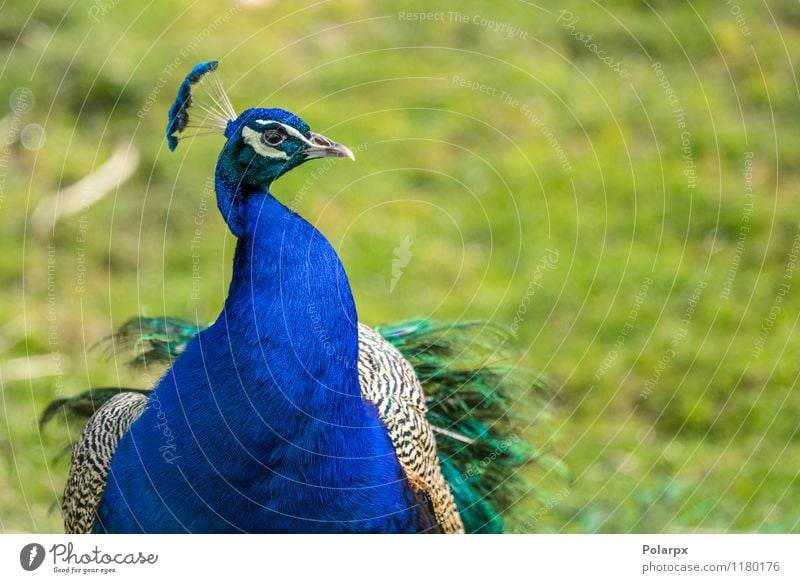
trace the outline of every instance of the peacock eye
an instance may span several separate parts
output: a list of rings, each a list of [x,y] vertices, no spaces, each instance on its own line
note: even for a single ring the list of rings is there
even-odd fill
[[[266,144],[273,147],[281,144],[286,138],[285,133],[281,130],[277,128],[271,128],[264,131],[262,135],[262,141]]]

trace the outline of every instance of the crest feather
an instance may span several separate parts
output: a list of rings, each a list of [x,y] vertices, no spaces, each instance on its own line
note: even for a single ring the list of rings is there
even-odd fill
[[[208,61],[196,65],[183,81],[179,89],[178,94],[169,111],[166,133],[169,149],[174,151],[180,139],[187,137],[212,133],[224,133],[229,121],[236,119],[237,115],[216,74],[219,61]],[[188,129],[198,130],[190,135],[183,134]]]

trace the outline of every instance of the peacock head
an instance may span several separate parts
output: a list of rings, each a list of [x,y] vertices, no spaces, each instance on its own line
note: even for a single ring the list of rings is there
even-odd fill
[[[355,159],[350,149],[320,134],[312,132],[307,123],[293,113],[277,108],[254,108],[237,115],[215,74],[218,61],[197,64],[180,86],[178,95],[170,110],[166,134],[170,150],[176,149],[179,139],[210,133],[221,133],[228,139],[219,157],[216,170],[216,189],[218,206],[234,235],[241,236],[243,229],[242,204],[246,197],[261,193],[267,193],[272,182],[292,169],[309,160],[330,157],[337,157]],[[198,99],[197,87],[205,84],[210,102],[204,103]],[[196,132],[187,134],[188,129]]]

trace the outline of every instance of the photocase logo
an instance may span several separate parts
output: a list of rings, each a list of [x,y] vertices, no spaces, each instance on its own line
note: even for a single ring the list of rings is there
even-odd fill
[[[412,257],[411,247],[412,243],[410,236],[406,236],[401,240],[399,245],[393,249],[394,255],[391,272],[392,276],[388,292],[392,293],[403,273],[403,269],[408,265]]]
[[[27,571],[33,571],[40,567],[44,560],[46,553],[44,547],[37,543],[30,543],[23,547],[20,553],[20,563],[23,569]]]

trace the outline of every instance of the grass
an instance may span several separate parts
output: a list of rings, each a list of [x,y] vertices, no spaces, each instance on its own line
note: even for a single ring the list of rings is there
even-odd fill
[[[3,415],[0,430],[0,528],[9,531],[60,531],[59,514],[48,511],[61,491],[67,463],[53,458],[68,437],[67,428],[38,429],[36,418],[50,399],[103,384],[145,385],[150,380],[89,348],[115,326],[136,313],[214,319],[225,296],[233,243],[204,188],[222,141],[216,137],[186,141],[171,155],[163,139],[165,112],[183,75],[198,61],[221,57],[221,77],[238,109],[267,104],[295,110],[315,128],[359,150],[357,162],[298,169],[274,188],[288,203],[302,190],[298,209],[334,242],[348,270],[362,321],[374,323],[424,316],[442,319],[490,318],[509,328],[519,315],[518,338],[524,361],[554,378],[553,414],[558,431],[546,446],[564,457],[574,477],[567,485],[532,467],[530,479],[550,493],[519,502],[527,529],[541,532],[800,531],[800,486],[793,460],[800,458],[797,318],[800,308],[795,269],[800,222],[796,194],[800,180],[798,64],[800,22],[789,0],[735,11],[725,3],[565,2],[541,9],[524,3],[368,2],[94,4],[95,9],[58,1],[34,8],[17,0],[0,8],[0,41],[8,58],[0,71],[2,149],[0,153],[0,377]],[[86,176],[130,139],[142,155],[134,177],[102,200],[58,222],[52,232],[34,234],[29,218],[41,198]],[[393,248],[409,236],[411,259],[390,294]],[[53,353],[32,371],[13,378],[14,359]],[[409,21],[414,12],[441,13],[441,20]],[[44,144],[35,150],[35,127],[44,127]],[[20,105],[18,88],[27,88],[33,100]],[[541,268],[544,256],[559,254],[554,266]],[[625,77],[597,53],[624,67]]]

